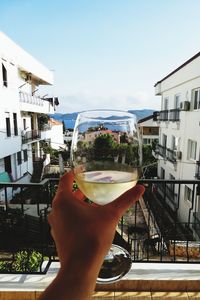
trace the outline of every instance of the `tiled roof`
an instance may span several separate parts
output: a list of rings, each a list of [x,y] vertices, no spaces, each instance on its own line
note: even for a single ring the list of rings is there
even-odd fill
[[[50,118],[49,121],[50,124],[55,125],[62,125],[62,122],[59,121],[52,118]]]

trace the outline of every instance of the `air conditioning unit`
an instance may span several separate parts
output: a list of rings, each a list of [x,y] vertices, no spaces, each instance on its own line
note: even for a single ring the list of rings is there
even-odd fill
[[[180,151],[174,150],[174,159],[179,160],[182,158],[182,152]]]
[[[190,109],[190,102],[188,101],[184,101],[180,103],[180,110],[185,111],[189,111]]]

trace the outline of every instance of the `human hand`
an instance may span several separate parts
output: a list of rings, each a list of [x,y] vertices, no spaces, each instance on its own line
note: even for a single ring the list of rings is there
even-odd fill
[[[60,180],[57,192],[52,204],[52,210],[48,218],[49,223],[51,227],[51,232],[55,242],[61,266],[59,274],[60,281],[64,280],[65,295],[70,296],[56,299],[88,299],[94,289],[97,277],[105,256],[111,245],[115,234],[115,230],[120,218],[128,208],[132,205],[141,197],[144,192],[144,186],[138,185],[131,189],[112,202],[103,206],[90,204],[84,201],[85,197],[80,190],[73,192],[72,188],[74,180],[73,172],[69,172],[62,176]],[[71,289],[67,295],[67,282]],[[72,285],[76,285],[76,290],[73,291]]]
[[[72,172],[65,174],[60,180],[57,192],[52,205],[52,210],[48,219],[50,224],[53,237],[55,241],[61,266],[66,264],[68,260],[68,254],[77,250],[73,247],[78,247],[81,252],[79,255],[88,255],[88,251],[91,252],[98,250],[96,248],[97,246],[104,256],[109,249],[115,233],[115,230],[120,218],[128,208],[136,202],[144,192],[144,186],[139,185],[126,192],[113,202],[103,206],[94,204],[92,205],[84,201],[85,197],[80,190],[73,192],[72,188],[74,180],[74,176]]]

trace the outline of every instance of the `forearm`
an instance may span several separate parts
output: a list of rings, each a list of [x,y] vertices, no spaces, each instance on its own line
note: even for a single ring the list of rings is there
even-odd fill
[[[88,250],[86,254],[78,253],[77,254],[75,250],[68,260],[68,261],[59,271],[56,277],[39,298],[39,300],[76,300],[87,300],[91,299],[93,292],[95,288],[96,282],[97,277],[104,258],[105,252],[100,249],[97,251],[93,249]]]
[[[96,279],[92,279],[91,282],[87,276],[87,272],[83,275],[81,279],[75,276],[74,275],[75,270],[74,272],[70,274],[66,272],[59,271],[59,272],[56,277],[43,293],[41,295],[38,300],[56,300],[54,299],[63,300],[87,300],[91,299],[93,291],[94,291],[95,287]]]

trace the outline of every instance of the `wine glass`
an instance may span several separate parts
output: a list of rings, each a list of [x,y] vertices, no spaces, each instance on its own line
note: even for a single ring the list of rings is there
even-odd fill
[[[76,183],[88,200],[100,205],[104,205],[116,199],[123,193],[136,185],[139,175],[142,159],[142,155],[140,137],[135,115],[124,111],[110,110],[92,110],[79,113],[76,120],[73,134],[71,150],[71,159],[75,176]],[[97,279],[97,283],[109,283],[114,282],[120,279],[130,270],[132,262],[129,252],[118,245],[112,245],[105,259]]]

